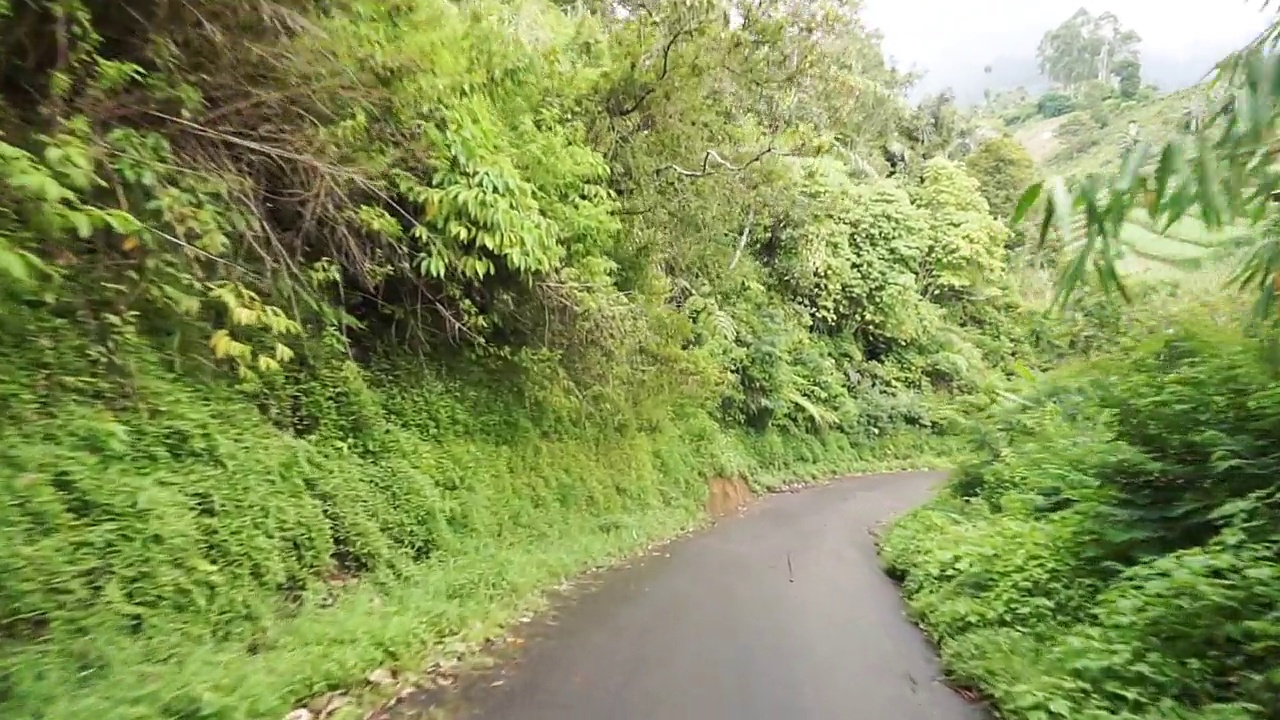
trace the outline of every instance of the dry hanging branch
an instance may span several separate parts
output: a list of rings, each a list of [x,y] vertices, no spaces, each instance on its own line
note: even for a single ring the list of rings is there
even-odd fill
[[[769,146],[742,164],[737,166],[725,160],[713,150],[706,151],[699,170],[695,171],[682,168],[674,163],[658,168],[655,174],[660,174],[665,171],[672,171],[686,177],[701,177],[718,174],[723,171],[712,168],[710,164],[713,160],[725,170],[735,172],[739,172],[760,161],[768,155],[775,152],[773,147]]]

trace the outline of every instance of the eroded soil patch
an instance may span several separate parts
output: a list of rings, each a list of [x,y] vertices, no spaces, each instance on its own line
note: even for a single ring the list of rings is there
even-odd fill
[[[714,478],[709,481],[709,489],[706,507],[707,513],[714,519],[737,513],[747,506],[755,497],[745,481],[738,478]]]

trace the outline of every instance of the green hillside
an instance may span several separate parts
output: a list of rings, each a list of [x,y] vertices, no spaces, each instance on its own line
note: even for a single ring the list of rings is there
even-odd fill
[[[1118,168],[1130,123],[1135,123],[1141,139],[1158,145],[1186,133],[1187,110],[1195,107],[1206,94],[1202,86],[1135,100],[1109,98],[1092,104],[1085,102],[1072,103],[1079,108],[1049,119],[1035,113],[1036,98],[1029,98],[1017,107],[1006,110],[1003,120],[1006,127],[1028,150],[1047,173],[1073,177],[1089,173],[1112,171]]]
[[[1172,93],[1128,101],[1114,97],[1096,101],[1078,100],[1073,104],[1081,108],[1053,118],[1038,117],[1021,122],[1016,121],[1035,109],[1035,99],[1027,99],[1021,108],[1005,108],[1006,116],[1016,119],[1009,132],[1028,149],[1044,176],[1058,175],[1070,180],[1093,174],[1105,175],[1119,170],[1125,150],[1129,146],[1128,135],[1132,122],[1140,139],[1158,146],[1182,136],[1189,137],[1187,125],[1190,112],[1204,103],[1207,92],[1202,86]],[[1127,247],[1121,267],[1133,272],[1173,274],[1180,272],[1177,265],[1168,262],[1200,258],[1236,233],[1229,231],[1210,232],[1198,218],[1191,216],[1180,219],[1173,227],[1163,230],[1143,212],[1134,213],[1119,237]]]
[[[1226,232],[1214,232],[1207,230],[1202,221],[1194,217],[1184,217],[1171,227],[1163,230],[1153,223],[1145,212],[1139,212],[1132,215],[1121,231],[1121,239],[1126,246],[1126,255],[1121,266],[1128,270],[1150,273],[1177,274],[1181,271],[1177,265],[1169,262],[1202,259],[1233,234]]]
[[[1106,172],[1118,169],[1130,123],[1135,123],[1140,139],[1159,145],[1186,133],[1186,111],[1194,106],[1205,93],[1203,88],[1197,87],[1144,100],[1128,101],[1109,99],[1092,108],[1077,111],[1063,117],[1056,126],[1055,135],[1060,145],[1044,166],[1049,172],[1071,177],[1094,172]]]

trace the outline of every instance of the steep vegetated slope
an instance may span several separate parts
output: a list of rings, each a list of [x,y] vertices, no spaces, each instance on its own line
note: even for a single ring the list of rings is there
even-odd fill
[[[985,693],[1008,719],[1280,719],[1280,492],[1276,464],[1280,425],[1277,343],[1274,178],[1272,137],[1280,112],[1270,84],[1280,66],[1274,53],[1280,22],[1259,45],[1235,57],[1214,120],[1151,151],[1149,175],[1138,150],[1126,158],[1127,174],[1082,154],[1099,181],[1069,188],[1065,200],[1089,215],[1063,224],[1076,234],[1062,271],[1061,296],[1092,307],[1098,332],[1061,367],[1009,387],[1004,401],[973,417],[973,451],[938,497],[897,522],[882,538],[882,557],[901,581],[912,613],[937,640],[954,680]],[[1238,252],[1195,273],[1132,273],[1117,248],[1193,258],[1243,230]],[[1053,217],[1062,206],[1060,194],[1034,209]],[[1127,289],[1127,305],[1098,291]],[[1166,108],[1180,99],[1168,97],[1150,105]]]
[[[746,2],[732,15],[713,2],[640,5],[423,0],[385,2],[0,0],[0,323],[4,333],[0,408],[0,707],[6,716],[50,719],[278,718],[295,703],[392,664],[407,671],[494,633],[542,587],[697,522],[709,477],[740,476],[759,482],[901,460],[918,462],[946,428],[957,398],[982,394],[1036,342],[1065,353],[1073,339],[1035,321],[1014,292],[1005,252],[1009,234],[960,165],[912,148],[920,161],[891,179],[880,148],[908,134],[946,147],[936,116],[901,104],[902,78],[886,67],[874,38],[843,3]]]
[[[1132,133],[1139,139],[1157,146],[1176,138],[1188,136],[1198,123],[1204,123],[1212,104],[1212,91],[1201,85],[1170,93],[1159,93],[1148,87],[1132,98],[1122,97],[1116,89],[1092,83],[1070,94],[1061,90],[1051,90],[1037,97],[1022,93],[1007,93],[997,97],[981,109],[979,116],[997,122],[1028,149],[1036,163],[1048,173],[1075,179],[1088,174],[1119,171],[1125,150],[1133,146]]]
[[[976,457],[961,468],[939,498],[897,523],[882,544],[885,559],[901,576],[912,611],[939,641],[955,680],[981,689],[1011,718],[1280,718],[1277,636],[1280,631],[1280,510],[1277,494],[1274,338],[1242,335],[1238,304],[1224,312],[1180,311],[1172,321],[1128,328],[1133,337],[1098,359],[1049,376],[987,419]]]
[[[1091,173],[1119,171],[1124,151],[1131,144],[1128,140],[1131,124],[1140,139],[1159,145],[1180,136],[1188,135],[1197,119],[1202,120],[1209,103],[1208,91],[1201,85],[1176,92],[1146,96],[1130,100],[1116,98],[1080,103],[1080,107],[1054,121],[1041,121],[1027,128],[1027,133],[1033,132],[1032,127],[1051,125],[1060,148],[1046,159],[1046,170],[1069,177]]]
[[[1125,155],[1141,141],[1157,148],[1170,141],[1190,139],[1195,128],[1207,120],[1213,95],[1207,87],[1199,86],[1160,96],[1152,93],[1128,100],[1112,95],[1069,97],[1056,91],[1038,99],[1026,98],[1008,108],[993,106],[993,111],[1004,110],[1004,122],[1013,122],[1010,135],[1025,147],[1036,162],[1041,176],[1059,176],[1074,182],[1091,175],[1105,177],[1119,173]],[[1246,223],[1210,231],[1193,213],[1167,228],[1140,209],[1131,215],[1119,234],[1124,256],[1120,266],[1126,273],[1170,277],[1181,274],[1191,260],[1215,264],[1221,252],[1235,237],[1250,232]],[[1043,105],[1052,117],[1041,117],[1037,109]],[[1045,97],[1058,95],[1062,100],[1045,101]],[[1154,173],[1154,157],[1147,170]]]

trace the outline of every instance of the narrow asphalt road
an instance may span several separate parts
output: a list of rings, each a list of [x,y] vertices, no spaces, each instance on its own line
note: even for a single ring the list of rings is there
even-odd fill
[[[518,654],[444,702],[450,716],[475,720],[973,720],[988,716],[941,683],[934,651],[905,616],[895,585],[880,572],[869,528],[923,501],[942,476],[936,473],[901,473],[856,478],[797,493],[766,497],[740,517],[726,520],[713,530],[674,543],[657,555],[601,575],[599,584],[565,606],[530,637]]]

